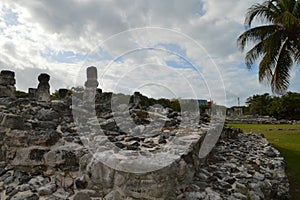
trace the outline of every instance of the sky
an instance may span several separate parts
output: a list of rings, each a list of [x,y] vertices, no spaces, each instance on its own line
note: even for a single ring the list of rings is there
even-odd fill
[[[104,91],[111,91],[132,94],[137,90],[151,97],[211,99],[218,104],[229,106],[237,105],[239,96],[242,106],[245,102],[246,98],[254,94],[271,93],[269,86],[258,82],[257,71],[257,64],[252,70],[248,70],[244,63],[245,53],[238,50],[236,43],[237,37],[245,30],[244,19],[247,10],[252,4],[263,2],[258,0],[232,0],[228,1],[214,0],[154,0],[150,1],[142,0],[104,0],[100,1],[90,0],[45,0],[41,1],[1,0],[0,5],[0,70],[15,70],[18,90],[26,91],[31,87],[37,87],[37,78],[40,73],[48,73],[51,77],[50,83],[52,92],[60,88],[71,88],[75,86],[83,86],[86,79],[86,68],[90,66],[97,66],[99,86]],[[290,91],[300,92],[300,67],[296,66],[292,69]]]

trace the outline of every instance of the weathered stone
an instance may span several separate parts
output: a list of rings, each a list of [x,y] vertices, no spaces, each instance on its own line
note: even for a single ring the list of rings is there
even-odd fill
[[[45,154],[45,161],[47,165],[53,167],[58,168],[65,171],[77,171],[79,168],[79,157],[75,154],[79,152],[80,152],[78,146],[74,145],[75,146],[64,146],[54,149],[50,151]],[[76,152],[73,150],[77,149],[77,151]]]
[[[35,99],[36,97],[37,89],[35,88],[29,88],[28,91],[28,98],[31,99]]]
[[[16,90],[14,86],[9,86],[11,85],[6,86],[0,85],[0,98],[5,97],[15,98],[15,94]]]
[[[85,87],[92,88],[96,88],[98,87],[97,72],[97,68],[93,66],[89,67],[88,67],[86,71],[87,75],[87,81],[85,83]]]
[[[54,111],[49,109],[44,109],[44,108],[40,110],[39,110],[36,115],[36,117],[38,120],[45,121],[51,121],[58,120],[59,116],[59,114],[58,113]]]
[[[69,90],[67,89],[59,89],[58,92],[60,98],[63,99],[67,97]]]
[[[111,192],[105,196],[105,200],[113,200],[120,199],[124,199],[124,197],[122,197],[122,195],[117,191],[113,191]]]
[[[14,195],[11,199],[12,200],[39,200],[39,196],[36,194],[29,192],[30,193],[22,194],[24,193]]]
[[[10,163],[13,165],[18,166],[35,166],[44,165],[44,154],[49,151],[49,149],[45,147],[33,146],[32,147],[26,148],[22,148],[17,150],[14,160]]]
[[[17,130],[13,130],[6,133],[6,137],[4,143],[9,146],[12,147],[27,147],[32,145],[36,145],[49,146],[53,145],[61,138],[61,134],[55,131],[51,131],[43,132],[44,131],[38,132],[32,132]]]
[[[83,176],[81,177],[80,177],[75,180],[75,184],[77,189],[86,189],[88,185],[88,182],[87,182],[85,177]]]
[[[21,129],[21,130],[25,128],[25,126],[23,118],[21,116],[13,114],[1,114],[0,112],[0,124],[1,126],[13,129]]]
[[[32,127],[33,129],[42,130],[55,130],[58,124],[58,122],[56,121],[33,121],[35,122],[31,122]]]
[[[0,97],[8,97],[15,98],[15,94],[16,90],[15,86],[14,86],[16,82],[14,76],[15,78],[15,73],[11,71],[6,70],[2,70],[0,74]]]
[[[52,194],[56,191],[57,187],[55,183],[50,183],[37,189],[38,194],[42,196],[48,195]]]
[[[113,182],[114,178],[115,170],[109,167],[98,161],[93,161],[88,165],[87,169],[90,173],[91,182],[95,184],[101,184],[104,189],[112,188],[113,186]]]
[[[49,101],[50,99],[50,87],[49,83],[50,77],[48,74],[44,73],[43,73],[38,76],[38,78],[39,82],[36,93],[36,97],[38,101]]]
[[[76,200],[92,200],[90,196],[86,193],[82,192],[78,192],[78,194],[77,192],[73,199]]]
[[[3,70],[2,70],[0,74],[0,85],[15,85],[16,81],[15,83],[15,73],[13,71]]]

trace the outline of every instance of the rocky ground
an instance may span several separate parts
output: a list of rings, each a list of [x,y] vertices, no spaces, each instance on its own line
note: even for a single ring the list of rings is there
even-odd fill
[[[177,199],[233,199],[257,200],[268,199],[289,199],[289,183],[285,173],[286,163],[277,150],[272,147],[269,143],[262,135],[239,133],[233,134],[228,132],[229,134],[225,133],[228,128],[224,130],[223,139],[219,141],[205,164],[196,175],[193,184],[189,185],[184,193],[178,195]]]
[[[126,108],[121,106],[119,111],[112,111],[106,108],[111,108],[109,95],[102,94],[96,106],[97,124],[99,123],[103,131],[100,135],[95,131],[87,137],[78,134],[78,130],[92,133],[91,129],[86,129],[84,120],[87,113],[83,106],[73,109],[82,117],[79,124],[75,125],[72,111],[72,102],[70,98],[49,102],[40,102],[27,99],[18,99],[0,98],[0,185],[1,199],[54,199],[58,200],[65,199],[175,199],[288,199],[288,180],[285,173],[285,162],[278,152],[262,136],[239,133],[240,130],[225,128],[217,145],[208,157],[200,162],[196,155],[209,122],[208,117],[202,117],[199,125],[188,131],[187,127],[178,127],[183,117],[178,113],[166,108],[152,108],[157,110],[146,110],[135,105],[131,105],[129,114],[135,125],[125,132],[117,126],[113,118],[121,120]],[[102,143],[107,142],[122,152],[131,153],[164,152],[166,147],[170,150],[171,144],[177,144],[176,148],[181,146],[190,147],[185,150],[179,148],[181,153],[185,151],[185,156],[178,159],[174,163],[157,173],[148,173],[142,176],[125,172],[120,172],[113,170],[99,162],[93,162],[90,152],[85,143],[94,141]],[[151,122],[155,118],[154,129],[147,130],[146,125]],[[122,121],[117,123],[129,127],[126,121]],[[94,127],[93,120],[89,118],[90,127]],[[146,135],[134,134],[145,132],[146,129]],[[100,139],[105,136],[105,141]],[[168,191],[174,191],[171,195]],[[89,141],[85,141],[88,137]]]

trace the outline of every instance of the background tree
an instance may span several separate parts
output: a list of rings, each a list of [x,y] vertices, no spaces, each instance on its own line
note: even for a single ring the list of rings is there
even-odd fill
[[[300,99],[300,93],[288,92],[288,93],[280,97],[275,96],[271,96],[267,93],[260,95],[254,95],[251,97],[247,98],[246,104],[250,110],[250,111],[255,110],[257,114],[262,115],[266,115],[274,117],[277,119],[279,119],[300,120],[300,109],[299,105]]]
[[[300,63],[300,3],[296,0],[268,0],[261,4],[256,4],[249,8],[245,21],[245,27],[250,28],[238,37],[238,45],[241,50],[244,50],[247,44],[255,44],[246,54],[245,60],[248,68],[251,69],[256,60],[261,59],[259,66],[259,82],[266,81],[270,84],[273,93],[282,94],[288,89],[291,68],[295,62],[298,64]],[[264,24],[260,26],[251,28],[251,26],[256,18],[258,19]]]
[[[264,115],[269,115],[269,114],[268,110],[271,105],[272,99],[272,97],[267,93],[266,93],[262,95],[254,95],[251,97],[247,98],[246,103],[248,105],[251,112],[254,110],[256,111],[256,113],[263,116]]]

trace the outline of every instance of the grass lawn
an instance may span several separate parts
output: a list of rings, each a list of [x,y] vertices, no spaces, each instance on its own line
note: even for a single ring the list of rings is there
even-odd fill
[[[260,124],[227,124],[227,126],[233,127],[240,128],[246,133],[263,133],[272,145],[279,150],[286,161],[288,166],[288,171],[289,179],[291,183],[290,188],[291,186],[291,191],[292,199],[299,199],[300,193],[300,124],[295,125],[283,124],[278,125]]]

